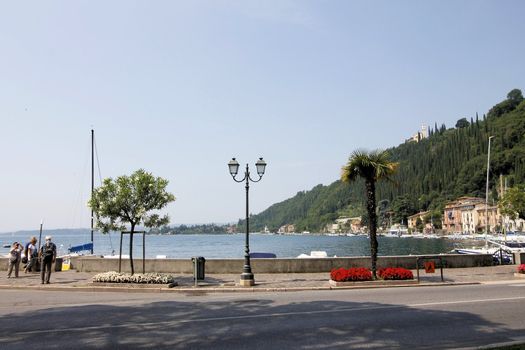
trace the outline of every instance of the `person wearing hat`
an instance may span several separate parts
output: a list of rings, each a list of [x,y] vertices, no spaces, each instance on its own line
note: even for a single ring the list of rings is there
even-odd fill
[[[9,258],[8,273],[7,278],[10,278],[12,273],[13,267],[15,270],[15,278],[19,278],[19,268],[21,259],[21,255],[22,247],[19,242],[14,242],[11,247],[9,254]]]
[[[51,241],[52,237],[47,235],[45,238],[45,244],[41,248],[39,253],[39,257],[41,261],[41,284],[50,284],[50,278],[51,274],[52,266],[56,259],[56,245]]]

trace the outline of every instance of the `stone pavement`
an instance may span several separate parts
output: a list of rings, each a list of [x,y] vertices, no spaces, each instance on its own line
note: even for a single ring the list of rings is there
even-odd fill
[[[175,275],[178,286],[168,289],[166,285],[110,284],[95,284],[90,280],[95,273],[90,273],[71,271],[53,272],[51,278],[51,285],[40,285],[40,273],[19,274],[19,278],[7,278],[7,271],[0,271],[0,289],[27,289],[50,290],[89,291],[117,291],[140,292],[187,292],[191,291],[214,292],[254,292],[312,290],[324,290],[348,288],[361,288],[392,287],[385,283],[379,282],[374,286],[357,284],[349,287],[331,287],[329,283],[329,273],[258,274],[254,271],[256,285],[252,287],[239,287],[239,274],[218,274],[206,275],[205,281],[199,281],[198,287],[194,287],[193,275]],[[517,269],[516,265],[467,268],[444,269],[444,282],[441,282],[439,270],[432,274],[426,274],[424,270],[420,270],[420,284],[410,285],[414,287],[425,285],[447,285],[489,283],[525,283],[525,278],[516,277],[514,273]],[[415,277],[417,272],[413,270]]]

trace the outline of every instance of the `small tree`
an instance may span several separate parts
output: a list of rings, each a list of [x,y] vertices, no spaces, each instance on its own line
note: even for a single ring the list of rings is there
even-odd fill
[[[498,206],[502,215],[509,217],[510,220],[514,221],[519,218],[525,219],[525,185],[518,185],[507,190],[498,202]]]
[[[104,233],[114,230],[124,231],[129,224],[130,229],[130,237],[129,250],[131,270],[131,274],[134,274],[133,255],[133,235],[137,226],[142,225],[149,228],[164,226],[169,223],[168,214],[162,217],[153,211],[162,209],[169,203],[175,200],[174,195],[165,191],[169,181],[159,177],[156,177],[140,168],[130,176],[121,176],[115,179],[109,178],[105,179],[100,187],[96,188],[88,204],[93,210],[96,222],[96,227]]]
[[[424,224],[422,220],[418,217],[416,220],[416,230],[419,232],[423,232],[424,230]]]

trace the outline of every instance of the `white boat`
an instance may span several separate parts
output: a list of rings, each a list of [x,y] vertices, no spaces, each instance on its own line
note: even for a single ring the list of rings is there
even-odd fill
[[[391,226],[389,230],[386,234],[383,235],[386,237],[400,237],[403,235],[407,235],[408,233],[408,228],[404,225],[397,224],[392,226]]]
[[[326,258],[327,256],[327,255],[326,251],[312,251],[311,250],[310,255],[305,254],[301,254],[296,258]]]
[[[513,253],[525,253],[525,241],[513,241],[493,240],[488,240],[488,238],[485,242],[485,246],[481,247],[463,248],[464,247],[456,248],[451,252],[461,254],[492,254],[494,257],[494,262],[499,264],[504,263],[510,263],[514,260]]]

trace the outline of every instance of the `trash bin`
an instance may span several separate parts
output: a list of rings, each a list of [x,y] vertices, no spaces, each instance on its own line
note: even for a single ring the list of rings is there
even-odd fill
[[[194,279],[197,280],[204,280],[205,278],[205,258],[203,257],[192,257],[194,275]]]
[[[54,271],[59,272],[57,271],[62,271],[63,258],[58,258],[58,256],[55,260],[55,262]]]

